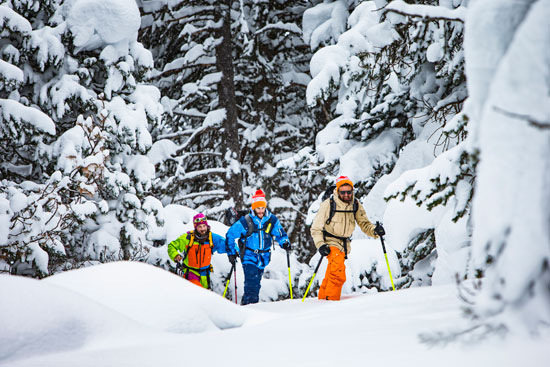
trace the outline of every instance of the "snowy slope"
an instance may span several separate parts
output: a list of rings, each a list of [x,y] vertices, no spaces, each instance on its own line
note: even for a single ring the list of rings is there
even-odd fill
[[[0,288],[18,296],[10,299],[0,298],[0,366],[139,366],[198,365],[249,366],[255,364],[266,366],[331,366],[336,363],[354,366],[519,366],[548,366],[550,362],[548,350],[550,335],[533,340],[512,336],[505,340],[492,340],[479,345],[454,344],[445,346],[429,346],[420,342],[419,334],[466,326],[454,286],[428,287],[366,295],[346,296],[341,302],[326,302],[313,299],[264,303],[240,307],[169,273],[142,263],[113,263],[69,272],[45,281],[0,275]],[[174,325],[191,325],[202,320],[206,326],[202,331],[180,327],[174,332],[168,332],[171,319]]]

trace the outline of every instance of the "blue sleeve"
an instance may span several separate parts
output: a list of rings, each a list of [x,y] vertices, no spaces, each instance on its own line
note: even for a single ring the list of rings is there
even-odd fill
[[[227,244],[226,251],[228,255],[235,255],[238,251],[238,240],[241,236],[245,234],[246,232],[240,220],[236,221],[229,229],[226,235]]]
[[[271,233],[272,233],[275,238],[275,239],[279,244],[282,248],[282,245],[286,242],[290,242],[288,237],[286,233],[282,227],[278,218],[277,218],[275,222],[274,228]]]
[[[226,253],[226,247],[225,238],[221,236],[214,233],[212,233],[213,248],[213,252],[222,253]]]

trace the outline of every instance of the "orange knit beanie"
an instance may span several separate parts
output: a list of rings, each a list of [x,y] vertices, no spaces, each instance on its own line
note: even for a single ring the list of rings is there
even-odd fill
[[[260,189],[255,192],[255,193],[252,197],[252,206],[251,204],[252,209],[255,209],[259,207],[267,207],[267,201],[266,201],[264,192]]]
[[[336,179],[336,188],[339,189],[340,187],[341,186],[347,184],[351,186],[353,189],[353,184],[351,180],[350,180],[348,176],[341,176]]]

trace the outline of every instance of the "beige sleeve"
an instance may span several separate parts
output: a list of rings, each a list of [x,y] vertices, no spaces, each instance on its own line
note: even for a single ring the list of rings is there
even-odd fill
[[[358,205],[359,204],[358,210],[356,216],[356,221],[359,226],[364,233],[371,237],[378,238],[378,234],[377,236],[374,231],[375,225],[376,224],[371,223],[367,216],[366,212],[362,204],[359,201]]]
[[[315,245],[317,249],[324,243],[323,230],[330,211],[330,205],[329,200],[324,200],[321,204],[318,212],[312,224],[311,229],[311,235]]]

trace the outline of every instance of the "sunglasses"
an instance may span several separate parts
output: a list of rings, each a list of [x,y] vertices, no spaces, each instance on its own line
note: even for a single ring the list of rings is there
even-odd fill
[[[353,190],[341,190],[338,192],[342,195],[351,195],[353,192]]]

